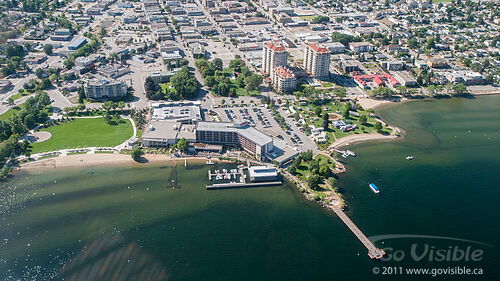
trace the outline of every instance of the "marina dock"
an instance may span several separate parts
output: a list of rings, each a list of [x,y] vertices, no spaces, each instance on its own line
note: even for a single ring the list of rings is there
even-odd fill
[[[240,177],[239,181],[244,184],[246,180],[246,176],[242,167],[238,169],[232,169],[228,170],[224,169],[220,170],[215,170],[213,173],[210,169],[208,172],[208,176],[209,180],[214,180],[212,179],[219,180],[229,180],[233,179],[236,180],[238,176]]]
[[[362,243],[368,250],[368,256],[373,259],[381,259],[385,255],[385,251],[376,247],[364,234],[350,219],[339,207],[331,206],[330,209],[332,209],[346,225]]]
[[[216,189],[237,188],[245,188],[254,187],[267,186],[280,185],[283,183],[280,181],[275,181],[271,182],[265,182],[245,183],[239,183],[235,182],[229,183],[221,183],[209,185],[206,186],[206,189],[210,190],[212,189]]]

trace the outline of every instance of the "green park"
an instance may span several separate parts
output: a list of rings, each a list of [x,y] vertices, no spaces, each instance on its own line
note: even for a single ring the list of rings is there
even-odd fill
[[[64,149],[90,147],[112,147],[122,143],[133,136],[133,127],[129,120],[120,119],[116,122],[108,122],[103,118],[78,118],[71,121],[52,126],[41,130],[51,133],[51,137],[47,140],[42,142],[32,144],[31,154]]]

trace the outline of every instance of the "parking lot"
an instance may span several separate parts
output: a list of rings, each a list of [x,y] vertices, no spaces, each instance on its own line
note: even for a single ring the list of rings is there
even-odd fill
[[[273,116],[271,110],[263,106],[227,106],[229,107],[213,109],[219,116],[222,122],[232,122],[236,120],[245,120],[251,125],[276,139],[280,139],[292,147],[294,147],[301,151],[305,151],[310,150],[317,151],[317,145],[307,136],[294,124],[296,122],[291,118],[285,118],[289,127],[289,130],[285,131],[281,128]],[[284,110],[280,108],[278,111],[285,117]]]

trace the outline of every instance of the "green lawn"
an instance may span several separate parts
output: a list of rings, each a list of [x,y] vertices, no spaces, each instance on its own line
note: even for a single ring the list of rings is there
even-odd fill
[[[14,101],[23,97],[32,94],[30,93],[25,90],[23,92],[19,92],[9,97]]]
[[[6,121],[14,115],[14,113],[15,113],[21,110],[21,108],[17,106],[15,106],[4,113],[0,115],[0,121]]]
[[[105,122],[104,118],[90,118],[86,119],[76,119],[73,121],[41,130],[50,132],[52,135],[50,139],[46,141],[32,144],[31,154],[64,149],[86,147],[109,146],[115,146],[122,143],[133,135],[133,129],[131,123],[127,120],[122,120],[116,125],[110,125]]]
[[[259,91],[255,90],[248,92],[248,95],[245,89],[243,88],[237,88],[236,91],[237,96],[243,96],[247,95],[251,96],[255,95],[259,95]]]
[[[302,20],[309,21],[310,21],[317,17],[316,15],[302,15],[300,16],[299,16]]]
[[[302,162],[298,169],[296,169],[297,175],[298,177],[304,181],[306,181],[310,174],[310,172],[309,163],[302,161]],[[334,163],[328,157],[320,154],[319,154],[313,159],[316,160],[320,159],[320,166],[322,166],[326,165],[331,167]]]

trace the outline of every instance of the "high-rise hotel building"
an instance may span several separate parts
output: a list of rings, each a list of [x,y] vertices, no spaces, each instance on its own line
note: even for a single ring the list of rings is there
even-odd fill
[[[269,43],[264,45],[263,52],[262,65],[262,69],[263,73],[268,75],[272,77],[274,71],[276,67],[281,66],[286,66],[287,64],[288,53],[282,44]]]
[[[306,45],[304,55],[304,59],[303,63],[304,65],[304,69],[314,78],[325,78],[329,76],[330,56],[331,54],[329,50],[323,47],[320,47],[315,44],[311,43]]]

